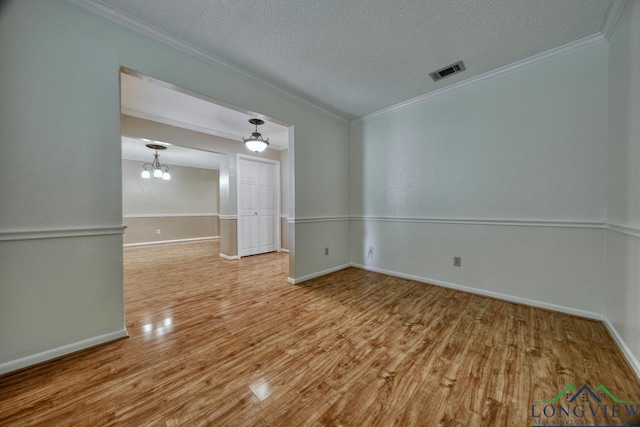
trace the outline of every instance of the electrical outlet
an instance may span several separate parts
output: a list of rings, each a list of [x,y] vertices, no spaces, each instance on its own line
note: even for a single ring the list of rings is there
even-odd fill
[[[454,261],[453,265],[456,267],[461,267],[461,257],[459,256],[454,256]]]
[[[373,258],[374,249],[373,246],[370,246],[369,249],[367,256],[367,258]]]
[[[325,248],[324,252],[325,256],[329,255],[329,248]]]
[[[159,228],[157,229],[156,230],[156,234],[159,234],[157,235],[161,234],[161,230]]]

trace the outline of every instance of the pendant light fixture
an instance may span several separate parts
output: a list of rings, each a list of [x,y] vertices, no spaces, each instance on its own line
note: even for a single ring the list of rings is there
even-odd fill
[[[257,125],[264,125],[264,120],[253,118],[248,121],[255,126],[255,130],[248,139],[243,138],[244,143],[248,149],[257,153],[261,152],[265,150],[269,144],[269,138],[263,139],[261,135],[257,130]]]
[[[155,150],[154,158],[153,162],[144,164],[142,174],[141,172],[141,177],[145,179],[149,179],[152,175],[155,178],[160,178],[164,180],[170,180],[171,178],[168,166],[160,163],[159,160],[158,150],[164,150],[168,148],[163,145],[155,144],[151,144],[146,144],[146,147]]]

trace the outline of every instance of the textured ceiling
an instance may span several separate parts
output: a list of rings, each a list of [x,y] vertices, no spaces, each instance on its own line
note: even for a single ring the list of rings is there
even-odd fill
[[[601,30],[610,0],[323,0],[275,0],[265,1],[243,0],[101,0],[102,4],[121,10],[146,23],[275,84],[346,118],[360,117],[468,78],[478,75],[597,33]],[[464,60],[467,71],[435,83],[430,80],[428,73],[458,60]]]

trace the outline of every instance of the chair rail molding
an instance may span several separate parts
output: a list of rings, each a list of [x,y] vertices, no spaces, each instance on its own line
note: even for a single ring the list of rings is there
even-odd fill
[[[237,220],[237,215],[234,214],[230,215],[224,215],[220,214],[218,215],[219,219],[228,220]]]
[[[12,241],[29,240],[59,238],[84,237],[92,236],[115,235],[122,235],[127,225],[122,224],[120,225],[96,226],[89,227],[49,228],[17,229],[12,229],[0,230],[0,241]]]
[[[308,223],[331,222],[340,221],[348,221],[353,218],[349,216],[328,216],[326,217],[311,217],[297,218],[287,217],[287,221],[289,224]]]
[[[640,227],[632,225],[626,225],[615,223],[608,223],[604,226],[607,230],[635,237],[640,237]]]
[[[601,221],[594,222],[588,221],[547,220],[525,219],[526,220],[506,219],[465,218],[444,218],[422,217],[397,217],[375,216],[351,216],[351,220],[358,221],[395,222],[420,223],[449,224],[476,225],[518,226],[535,227],[581,228],[600,229],[605,228],[605,223]]]

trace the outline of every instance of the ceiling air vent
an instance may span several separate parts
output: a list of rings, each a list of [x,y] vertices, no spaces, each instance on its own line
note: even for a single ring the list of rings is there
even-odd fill
[[[455,63],[443,68],[433,72],[429,73],[430,77],[432,78],[434,82],[446,77],[463,71],[466,69],[463,61],[459,61]]]

